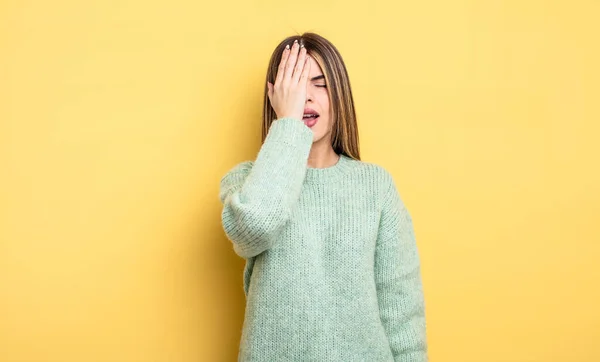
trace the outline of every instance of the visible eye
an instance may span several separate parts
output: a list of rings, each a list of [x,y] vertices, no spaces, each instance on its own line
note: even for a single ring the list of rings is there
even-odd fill
[[[317,87],[325,88],[328,86],[324,85],[314,85]]]

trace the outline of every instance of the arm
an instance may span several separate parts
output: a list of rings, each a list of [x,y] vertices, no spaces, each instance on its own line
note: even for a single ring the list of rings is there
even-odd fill
[[[420,260],[414,234],[411,216],[402,201],[391,176],[388,174],[385,192],[375,255],[375,276],[381,320],[387,335],[395,362],[428,362],[427,349],[424,300],[420,270]]]
[[[233,168],[220,180],[220,199],[223,204],[221,218],[224,231],[233,244],[234,250],[241,257],[248,258],[259,254],[272,247],[276,236],[288,220],[291,212],[299,197],[306,172],[308,156],[312,145],[313,131],[300,120],[293,118],[281,118],[273,122],[255,161],[243,163]]]

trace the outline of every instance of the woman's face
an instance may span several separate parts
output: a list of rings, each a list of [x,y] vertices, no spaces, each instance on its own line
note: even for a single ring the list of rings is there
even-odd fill
[[[329,97],[323,73],[316,61],[310,56],[310,71],[307,84],[307,97],[305,107],[305,117],[307,112],[315,112],[319,115],[316,119],[310,118],[304,118],[304,122],[312,129],[314,135],[313,139],[313,143],[320,142],[324,142],[331,143],[331,128],[332,126],[330,118],[330,104]]]

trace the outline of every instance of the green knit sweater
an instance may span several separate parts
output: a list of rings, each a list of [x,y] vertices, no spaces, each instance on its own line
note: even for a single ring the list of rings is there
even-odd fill
[[[313,131],[301,121],[293,118],[282,118],[274,121],[255,160],[239,163],[222,177],[220,187],[220,199],[223,204],[222,225],[235,253],[246,260],[243,277],[246,306],[238,360],[256,362],[303,361],[377,362],[382,361],[427,362],[427,350],[424,303],[419,258],[411,218],[397,191],[392,176],[382,166],[353,159],[342,154],[336,165],[325,168],[308,168],[307,162],[313,139]]]

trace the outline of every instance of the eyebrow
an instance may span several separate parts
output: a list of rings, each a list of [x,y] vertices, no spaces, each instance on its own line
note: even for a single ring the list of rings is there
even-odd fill
[[[312,81],[314,81],[326,78],[323,76],[325,75],[318,75],[320,76],[316,76],[310,79]]]

